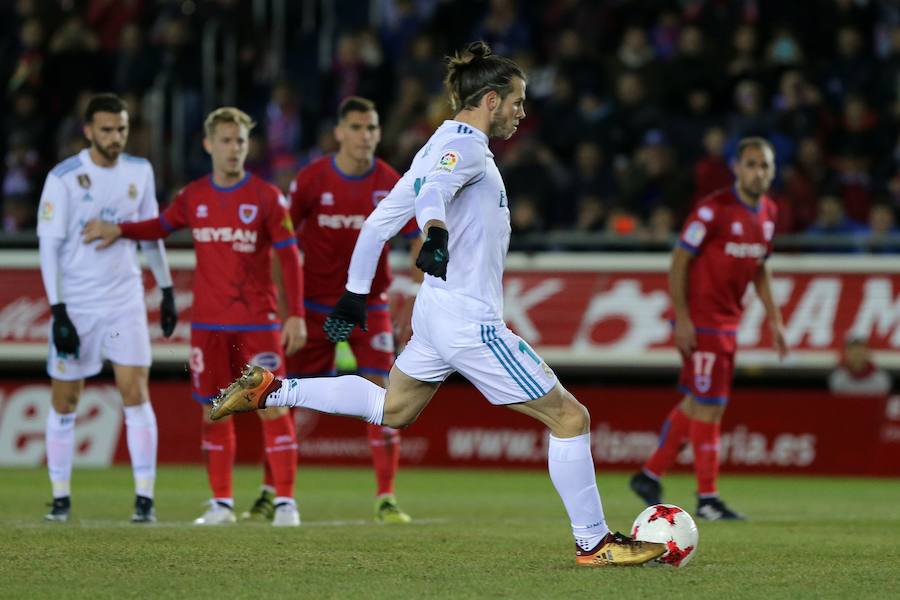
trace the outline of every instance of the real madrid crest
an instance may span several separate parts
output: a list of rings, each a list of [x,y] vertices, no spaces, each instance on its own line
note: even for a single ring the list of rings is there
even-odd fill
[[[91,181],[87,173],[83,174],[79,174],[77,177],[77,180],[80,186],[85,189],[89,189],[91,186]]]
[[[138,196],[138,190],[135,184],[131,183],[130,182],[128,189],[128,197],[133,200],[137,198]]]

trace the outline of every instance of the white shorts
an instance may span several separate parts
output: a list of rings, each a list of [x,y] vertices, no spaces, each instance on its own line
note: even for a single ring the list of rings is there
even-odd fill
[[[140,308],[133,306],[100,314],[83,312],[69,309],[68,314],[79,336],[80,344],[78,357],[68,356],[59,358],[52,340],[52,321],[51,326],[47,372],[52,378],[65,381],[73,381],[97,375],[101,371],[103,359],[107,359],[117,365],[147,367],[151,366],[151,352],[146,309],[141,302]]]
[[[394,364],[406,375],[420,381],[441,382],[456,370],[473,384],[494,405],[521,403],[540,398],[552,390],[558,382],[555,374],[524,340],[509,330],[504,322],[478,323],[449,316],[433,305],[431,311],[417,303],[413,318],[413,336]]]

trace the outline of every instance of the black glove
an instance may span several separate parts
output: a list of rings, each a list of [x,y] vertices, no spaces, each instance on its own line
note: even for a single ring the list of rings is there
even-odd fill
[[[162,298],[160,308],[160,323],[163,334],[165,338],[170,337],[174,331],[177,323],[177,311],[175,305],[173,289],[172,287],[161,288],[162,294]]]
[[[80,342],[78,334],[66,311],[65,303],[59,303],[51,306],[51,310],[53,318],[52,329],[53,342],[57,352],[60,357],[70,356],[78,357]]]
[[[416,260],[416,266],[424,272],[433,276],[443,278],[446,282],[447,265],[449,261],[448,242],[448,231],[440,227],[432,226],[428,230],[426,239],[421,248],[418,256]]]
[[[345,290],[330,315],[326,318],[323,328],[329,340],[334,343],[347,340],[355,326],[359,325],[363,331],[367,331],[366,324],[366,305],[367,295],[350,292]]]

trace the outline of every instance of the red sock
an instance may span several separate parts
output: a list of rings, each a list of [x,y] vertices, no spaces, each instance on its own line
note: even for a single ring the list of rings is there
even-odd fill
[[[290,413],[277,418],[269,420],[262,420],[266,454],[266,459],[272,475],[272,483],[275,489],[277,497],[294,498],[294,485],[297,467],[297,445],[293,417]]]
[[[712,496],[717,495],[717,482],[719,465],[720,422],[710,423],[697,420],[691,420],[690,435],[694,453],[695,470],[697,479],[699,496]]]
[[[264,472],[263,485],[269,488],[274,489],[275,486],[274,477],[268,460],[264,460]]]
[[[376,496],[394,494],[393,488],[394,480],[399,467],[400,445],[400,438],[399,431],[390,427],[368,424],[367,429],[369,444],[371,450],[377,485]]]
[[[203,423],[202,432],[202,445],[210,486],[214,498],[232,498],[232,470],[234,461],[236,444],[233,421],[230,419],[220,423]]]
[[[689,434],[691,420],[681,410],[677,404],[669,413],[661,428],[658,447],[644,465],[643,469],[656,477],[660,477],[674,464],[681,449]]]

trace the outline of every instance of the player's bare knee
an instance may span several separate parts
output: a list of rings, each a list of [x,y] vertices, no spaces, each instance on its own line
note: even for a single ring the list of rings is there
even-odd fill
[[[587,408],[568,392],[564,391],[567,396],[564,401],[560,419],[560,428],[565,437],[572,437],[587,433],[590,429],[590,414]]]
[[[60,414],[68,414],[76,411],[80,397],[82,387],[79,382],[65,382],[57,380],[52,381],[51,403],[55,411]]]
[[[68,414],[76,411],[79,400],[79,393],[69,393],[71,394],[59,395],[54,395],[51,402],[54,410],[59,414]]]

